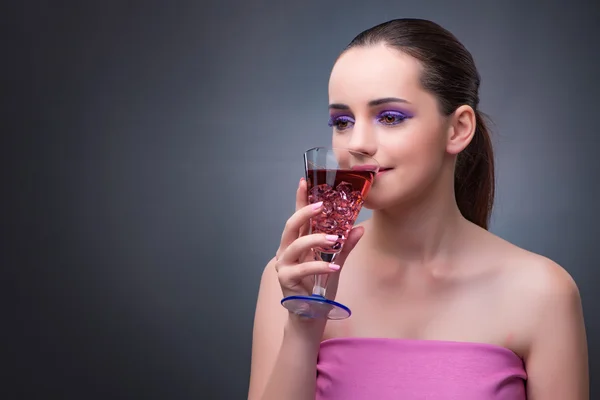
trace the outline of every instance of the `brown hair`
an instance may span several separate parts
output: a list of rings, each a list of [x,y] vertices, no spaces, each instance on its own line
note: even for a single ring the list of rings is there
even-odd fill
[[[355,47],[384,43],[405,53],[419,60],[425,69],[420,81],[424,89],[435,95],[438,99],[441,112],[446,116],[451,115],[460,105],[470,105],[476,113],[476,131],[470,144],[458,155],[455,171],[455,196],[459,209],[465,218],[487,230],[493,205],[495,186],[493,149],[489,132],[482,113],[478,110],[480,77],[471,54],[458,40],[453,34],[437,24],[428,20],[407,18],[388,21],[364,31],[354,38],[345,50]]]

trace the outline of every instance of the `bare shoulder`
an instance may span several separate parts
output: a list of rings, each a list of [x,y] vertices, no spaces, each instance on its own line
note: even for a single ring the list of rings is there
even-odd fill
[[[490,242],[494,249],[499,261],[498,265],[498,272],[502,277],[510,282],[512,287],[523,289],[515,293],[527,293],[531,297],[527,300],[537,299],[541,301],[555,299],[557,295],[563,298],[579,298],[579,291],[576,282],[567,270],[556,262],[545,256],[526,250],[490,233]]]
[[[575,331],[580,332],[584,330],[581,299],[578,286],[569,272],[555,261],[547,257],[519,247],[489,232],[486,241],[489,245],[490,252],[497,261],[494,273],[496,277],[497,286],[506,295],[504,296],[506,308],[513,316],[526,343],[524,350],[524,356],[530,350],[543,330],[555,324],[569,325]]]
[[[528,374],[527,397],[533,399],[589,399],[589,384],[587,342],[583,311],[578,285],[565,268],[547,257],[523,249],[494,236],[491,240],[494,254],[498,255],[498,280],[505,291],[512,293],[506,307],[514,318],[524,345],[522,354]]]

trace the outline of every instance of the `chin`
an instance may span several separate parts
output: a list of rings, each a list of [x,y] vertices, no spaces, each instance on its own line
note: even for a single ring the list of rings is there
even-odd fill
[[[393,191],[388,189],[383,185],[378,187],[373,186],[368,195],[363,205],[364,208],[374,211],[393,209],[401,205],[406,205],[410,203],[413,198],[415,197],[410,195],[415,193],[411,188],[406,187],[402,187],[399,185],[394,185]]]
[[[411,207],[424,200],[423,196],[427,196],[431,189],[435,186],[436,178],[435,174],[424,174],[423,171],[402,171],[395,169],[386,172],[375,181],[370,190],[363,205],[363,207],[373,211],[380,210],[391,210],[393,209]]]
[[[398,203],[399,199],[396,198],[389,195],[389,193],[382,196],[378,196],[378,195],[375,191],[371,191],[367,197],[362,207],[373,211],[382,210],[394,207],[394,205]]]

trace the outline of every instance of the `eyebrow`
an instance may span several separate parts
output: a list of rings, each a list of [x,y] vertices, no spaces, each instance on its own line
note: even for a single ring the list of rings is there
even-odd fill
[[[399,98],[393,97],[387,97],[370,101],[368,104],[371,107],[380,105],[388,103],[398,103],[411,104],[407,100]],[[350,108],[348,105],[336,103],[337,104],[330,104],[328,109],[345,110],[349,110]]]

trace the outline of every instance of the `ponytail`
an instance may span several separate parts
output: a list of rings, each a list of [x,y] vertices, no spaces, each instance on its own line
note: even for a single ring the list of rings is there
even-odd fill
[[[495,188],[494,159],[491,138],[488,128],[480,112],[476,110],[476,128],[474,136],[470,144],[458,155],[455,173],[455,195],[459,210],[466,219],[487,230],[488,229],[494,200]]]

